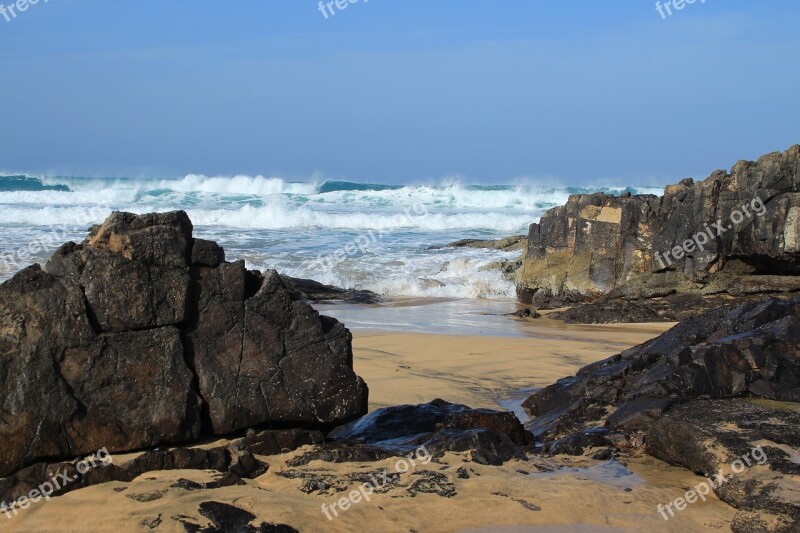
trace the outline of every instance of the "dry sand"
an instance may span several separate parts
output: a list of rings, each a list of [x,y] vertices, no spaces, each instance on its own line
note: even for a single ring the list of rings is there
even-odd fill
[[[286,455],[261,458],[271,466],[266,474],[243,485],[210,490],[188,490],[170,487],[177,479],[210,480],[214,473],[193,471],[149,472],[131,483],[110,483],[76,491],[47,502],[39,502],[8,521],[0,514],[0,531],[31,532],[126,531],[184,532],[182,520],[201,525],[209,524],[198,512],[200,502],[215,501],[232,504],[256,514],[258,523],[288,524],[302,531],[382,532],[525,531],[727,531],[734,511],[711,495],[707,501],[695,503],[667,522],[656,513],[656,505],[673,501],[703,479],[647,457],[630,459],[625,467],[615,462],[602,463],[566,458],[508,462],[501,468],[465,462],[464,454],[448,454],[441,463],[420,464],[401,476],[398,485],[384,494],[375,494],[329,521],[321,511],[322,503],[330,505],[359,486],[360,482],[342,482],[347,475],[383,469],[394,472],[396,461],[340,464],[313,462],[301,469],[306,475],[324,476],[348,488],[342,492],[306,494],[299,489],[304,481],[277,475],[292,469],[285,462],[305,451],[299,450]],[[544,321],[530,327],[538,328],[534,338],[463,337],[389,333],[356,333],[354,341],[356,371],[370,384],[372,406],[424,402],[438,397],[475,406],[497,407],[510,393],[525,387],[546,385],[585,364],[613,354],[663,332],[665,325],[570,327]],[[443,474],[456,493],[452,498],[429,493],[412,496],[407,489],[427,470]],[[461,479],[455,471],[464,466],[470,479]]]

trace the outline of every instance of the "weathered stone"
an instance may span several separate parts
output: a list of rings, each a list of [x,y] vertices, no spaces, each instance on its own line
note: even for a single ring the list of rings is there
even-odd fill
[[[70,458],[106,447],[111,453],[188,442],[199,437],[270,425],[326,430],[367,413],[367,386],[352,370],[351,334],[338,321],[318,314],[274,273],[247,272],[243,262],[223,263],[224,252],[214,243],[192,239],[192,225],[184,212],[143,215],[116,213],[92,230],[83,244],[66,243],[51,257],[44,272],[38,265],[25,269],[0,286],[0,440],[0,477],[42,460]],[[264,450],[303,438],[297,436],[261,441]]]
[[[215,242],[201,239],[194,238],[191,253],[191,265],[211,267],[217,267],[225,262],[225,254],[224,249]]]
[[[652,424],[646,438],[648,453],[665,461],[687,468],[696,473],[710,477],[720,498],[738,509],[732,528],[734,532],[769,531],[796,531],[800,524],[800,459],[797,454],[800,449],[800,437],[794,429],[800,424],[800,411],[797,406],[776,404],[766,407],[739,399],[698,400],[673,408]]]
[[[447,247],[472,248],[481,248],[508,251],[522,250],[526,243],[527,237],[524,235],[517,235],[494,240],[465,239],[450,243]]]
[[[263,275],[256,272],[247,272],[242,261],[211,269],[203,267],[196,269],[194,275],[199,314],[187,329],[187,349],[198,378],[199,390],[208,407],[212,432],[220,435],[270,422],[303,427],[334,427],[367,410],[367,386],[352,370],[351,334],[336,320],[321,316],[307,304],[292,299],[281,278],[274,270]]]
[[[654,340],[582,369],[575,377],[564,379],[533,394],[524,404],[535,418],[530,426],[536,436],[548,440],[558,439],[596,425],[598,421],[628,431],[643,431],[675,402],[698,397],[719,398],[751,394],[775,400],[800,402],[800,299],[784,301],[768,298],[761,301],[744,304],[734,309],[719,308],[682,323]]]
[[[339,302],[365,304],[371,304],[381,302],[380,296],[373,292],[367,290],[345,289],[320,283],[313,280],[294,278],[288,276],[282,275],[281,278],[286,286],[293,294],[294,299],[320,303],[331,302]]]
[[[603,193],[571,196],[566,204],[546,212],[539,222],[530,227],[523,265],[517,272],[518,294],[523,303],[534,303],[541,307],[578,303],[604,296],[634,300],[664,297],[673,294],[729,294],[734,295],[799,291],[800,283],[795,275],[800,274],[800,192],[800,144],[784,152],[765,155],[756,162],[738,162],[729,173],[718,171],[702,182],[687,180],[666,188],[662,197],[647,195],[614,197]],[[722,231],[712,227],[720,220]]]
[[[199,514],[211,521],[212,525],[206,526],[201,526],[185,517],[176,517],[175,519],[183,524],[186,533],[226,533],[230,532],[241,533],[299,533],[296,529],[284,524],[274,524],[263,522],[256,526],[251,524],[257,519],[254,514],[229,504],[211,501],[201,503],[198,509]]]
[[[95,334],[79,287],[66,283],[34,266],[24,270],[0,287],[0,391],[0,438],[5,443],[0,450],[0,476],[42,458],[75,456],[102,448],[127,450],[194,439],[200,435],[199,400],[191,385],[193,378],[183,359],[183,349],[179,330],[171,327],[119,333]]]
[[[439,454],[450,451],[461,452],[471,452],[472,460],[484,464],[500,464],[514,457],[523,455],[522,448],[533,445],[533,439],[513,413],[481,409],[475,409],[437,399],[427,404],[398,406],[379,409],[360,419],[334,430],[328,437],[341,441],[341,445],[349,449],[360,448],[353,442],[362,443],[365,454],[380,457],[382,449],[391,454],[407,454],[423,447],[430,453]],[[330,454],[335,444],[326,451]],[[335,452],[339,457],[348,455]]]

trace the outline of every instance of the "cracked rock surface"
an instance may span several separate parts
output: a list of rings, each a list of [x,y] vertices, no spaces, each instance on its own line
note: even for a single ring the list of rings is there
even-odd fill
[[[185,212],[146,214],[113,213],[103,224],[93,227],[84,243],[65,243],[44,266],[32,265],[0,286],[0,441],[0,477],[36,462],[74,457],[104,448],[112,453],[194,441],[204,436],[221,435],[259,426],[329,429],[367,413],[367,385],[352,370],[351,334],[340,322],[320,315],[286,286],[278,273],[247,271],[243,262],[225,263],[223,249],[212,242],[192,238],[192,223]]]

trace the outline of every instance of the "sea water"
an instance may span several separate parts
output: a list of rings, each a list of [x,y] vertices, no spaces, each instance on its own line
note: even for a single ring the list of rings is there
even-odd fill
[[[17,257],[16,263],[0,260],[0,281],[27,264],[46,261],[55,248],[29,245],[55,233],[59,243],[68,240],[82,241],[90,225],[101,222],[113,209],[138,213],[185,209],[195,226],[195,236],[215,240],[225,248],[227,260],[244,260],[250,269],[276,269],[282,273],[342,287],[371,290],[387,298],[459,298],[501,300],[514,298],[514,285],[489,264],[519,258],[520,252],[444,247],[450,242],[465,238],[490,239],[525,233],[548,208],[563,204],[570,194],[603,191],[617,194],[625,191],[660,194],[661,189],[621,187],[576,188],[527,183],[510,185],[470,185],[453,180],[435,184],[375,185],[346,182],[291,182],[278,178],[243,176],[213,177],[191,174],[179,179],[143,179],[22,176],[0,176],[0,258]]]

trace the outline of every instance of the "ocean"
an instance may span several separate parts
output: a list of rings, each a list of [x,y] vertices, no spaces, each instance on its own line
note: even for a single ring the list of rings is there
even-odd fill
[[[195,226],[195,236],[218,241],[225,249],[228,260],[244,259],[249,268],[263,270],[272,268],[290,276],[308,278],[345,288],[368,289],[388,298],[429,298],[506,300],[514,298],[514,286],[496,270],[486,268],[489,264],[518,257],[520,253],[443,247],[450,242],[465,238],[490,239],[524,233],[549,208],[565,203],[569,194],[603,191],[661,194],[660,187],[602,187],[596,188],[550,187],[540,184],[472,185],[453,180],[436,184],[400,185],[373,185],[340,181],[296,182],[258,176],[211,177],[191,174],[179,179],[145,179],[17,176],[0,176],[0,280],[9,278],[17,269],[35,262],[44,262],[62,241],[82,241],[90,225],[101,222],[113,209],[140,213],[181,209],[187,211]]]

